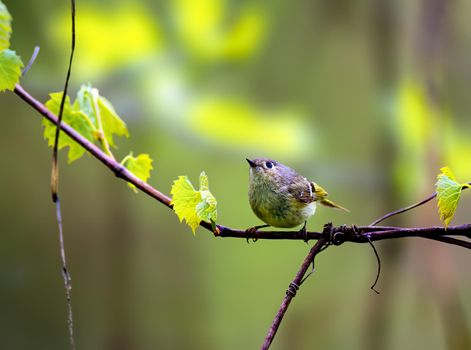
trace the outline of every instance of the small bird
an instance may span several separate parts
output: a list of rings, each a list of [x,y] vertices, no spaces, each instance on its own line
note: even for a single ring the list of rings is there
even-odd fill
[[[313,182],[308,180],[294,170],[274,160],[263,158],[257,158],[252,160],[246,159],[250,166],[249,191],[249,201],[253,211],[266,225],[252,227],[247,230],[253,232],[259,228],[271,226],[283,228],[291,228],[304,223],[304,227],[300,230],[305,232],[306,222],[308,218],[315,214],[317,202],[325,206],[343,210],[349,212],[349,210],[327,199],[326,200],[327,193],[322,187]]]

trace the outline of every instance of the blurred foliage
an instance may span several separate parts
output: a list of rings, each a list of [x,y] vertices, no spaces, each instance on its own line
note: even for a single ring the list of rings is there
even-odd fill
[[[279,160],[326,187],[331,195],[352,209],[351,216],[320,209],[307,228],[319,230],[325,222],[366,224],[376,217],[420,199],[432,192],[437,170],[447,163],[460,179],[471,181],[471,105],[468,95],[471,47],[470,3],[434,0],[435,7],[418,0],[408,2],[344,1],[240,1],[222,0],[186,1],[81,1],[77,6],[77,54],[72,75],[72,91],[89,80],[107,96],[132,133],[129,148],[116,139],[118,158],[126,157],[128,148],[143,150],[155,160],[151,184],[168,194],[175,178],[181,174],[195,179],[203,168],[211,179],[211,191],[218,200],[218,222],[241,229],[259,224],[247,204],[247,157],[266,156]],[[68,262],[72,278],[77,344],[85,349],[235,349],[259,347],[288,284],[309,249],[301,242],[259,242],[248,245],[243,240],[217,239],[203,231],[193,239],[172,212],[144,196],[135,196],[91,157],[61,168],[61,191]],[[368,246],[331,247],[316,260],[316,272],[303,286],[283,322],[272,348],[375,349],[470,349],[471,281],[468,277],[469,253],[458,248],[411,238],[398,247],[401,254],[379,281],[380,297],[368,291],[377,266]],[[55,221],[49,190],[50,152],[40,136],[40,120],[35,112],[12,94],[0,94],[2,158],[3,162],[0,217],[3,227],[0,243],[0,299],[10,301],[2,306],[0,331],[1,347],[63,349],[67,343],[62,283],[60,276]],[[37,43],[42,51],[22,83],[33,95],[45,101],[50,92],[62,89],[70,45],[70,13],[65,1],[5,1],[15,21],[12,47],[25,58]],[[433,204],[401,217],[404,225],[434,225],[440,222]],[[453,219],[455,224],[469,222],[470,202],[465,192]],[[381,256],[387,255],[393,242],[377,244]]]
[[[80,16],[76,23],[76,35],[79,42],[74,70],[78,76],[85,75],[97,79],[113,70],[119,69],[126,65],[140,61],[149,55],[160,52],[165,45],[158,22],[147,13],[142,3],[138,2],[123,2],[114,6],[97,3],[85,3],[79,8]],[[70,32],[63,28],[70,28],[70,14],[65,7],[61,12],[54,11],[48,22],[48,36],[58,51],[62,49],[62,45],[70,41]]]
[[[427,175],[427,162],[426,155],[428,147],[428,142],[437,132],[436,128],[439,118],[437,118],[437,112],[427,100],[427,96],[421,85],[417,81],[410,80],[400,83],[397,94],[397,118],[394,123],[396,137],[399,153],[396,169],[398,187],[403,195],[411,194],[415,193],[414,189],[419,188],[424,191],[427,184],[422,181]]]
[[[207,61],[238,60],[250,58],[259,48],[265,32],[266,20],[263,10],[252,3],[243,2],[239,3],[225,0],[202,0],[197,2],[189,0],[178,0],[173,2],[173,14],[178,34],[181,41],[190,54]]]
[[[227,145],[231,147],[240,147],[248,150],[256,148],[281,156],[288,156],[292,154],[304,154],[309,145],[309,134],[303,129],[302,120],[298,113],[286,111],[261,111],[246,103],[229,99],[215,97],[215,99],[200,99],[189,109],[186,123],[191,130],[201,136],[221,145]]]

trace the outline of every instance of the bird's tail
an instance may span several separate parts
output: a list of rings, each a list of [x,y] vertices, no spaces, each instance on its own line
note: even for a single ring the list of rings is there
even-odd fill
[[[327,207],[338,209],[348,212],[350,212],[351,211],[325,198],[324,198],[320,200],[320,202],[321,204]]]
[[[312,183],[313,187],[318,201],[323,205],[327,207],[338,209],[348,212],[350,212],[351,211],[333,202],[328,199],[325,197],[329,194],[322,187],[317,184],[313,182]]]

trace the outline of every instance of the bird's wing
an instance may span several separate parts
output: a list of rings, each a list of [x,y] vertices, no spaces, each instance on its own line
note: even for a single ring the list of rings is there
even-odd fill
[[[310,182],[304,178],[300,178],[288,185],[288,192],[297,200],[302,203],[310,203],[316,200],[315,186]]]

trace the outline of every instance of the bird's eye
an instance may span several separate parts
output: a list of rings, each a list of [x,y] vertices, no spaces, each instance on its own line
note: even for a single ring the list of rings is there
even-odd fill
[[[273,163],[269,161],[266,162],[266,167],[270,169],[271,168],[273,167]]]

